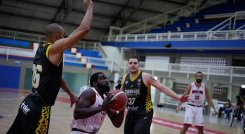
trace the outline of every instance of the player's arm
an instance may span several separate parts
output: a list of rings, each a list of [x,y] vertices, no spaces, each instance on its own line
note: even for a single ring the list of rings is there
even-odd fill
[[[113,111],[109,109],[107,110],[106,111],[106,112],[110,119],[113,125],[118,128],[120,127],[123,121],[124,117],[124,113],[125,109],[122,110],[117,112],[115,111]]]
[[[91,106],[95,103],[96,99],[96,94],[92,89],[88,88],[89,89],[84,90],[81,94],[74,110],[74,118],[76,119],[80,119],[87,118],[102,111],[103,110],[101,106],[93,108],[90,108],[90,106]]]
[[[215,113],[216,115],[217,113],[217,112],[211,99],[209,95],[209,92],[207,87],[205,87],[205,89],[206,99],[210,107],[211,106],[212,107]]]
[[[188,96],[190,92],[191,88],[191,84],[189,84],[186,88],[184,94],[184,96]],[[177,106],[176,111],[178,113],[181,105],[182,105],[183,102],[181,101],[180,100]]]
[[[67,85],[63,78],[62,77],[61,84],[61,88],[70,96],[71,106],[71,108],[73,104],[78,101],[78,97],[73,94]]]
[[[95,103],[96,99],[96,93],[90,88],[89,88],[82,92],[82,93],[79,98],[79,100],[77,104],[76,105],[74,112],[74,118],[77,119],[82,119],[90,117],[102,111],[106,110],[110,107],[109,103],[112,96],[106,98],[101,106],[95,107],[89,107],[91,106]]]
[[[120,90],[123,91],[124,91],[124,85],[125,79],[127,74],[123,75],[121,82],[121,86]]]
[[[167,87],[163,85],[157,80],[154,78],[154,76],[147,73],[142,72],[144,73],[142,74],[144,82],[145,83],[147,83],[148,87],[151,85],[153,86],[160,91],[168,96],[169,96],[177,100],[181,99],[180,98],[176,93]]]
[[[91,24],[93,16],[93,5],[92,0],[83,0],[86,2],[84,2],[87,9],[84,17],[79,27],[75,30],[66,38],[60,39],[55,42],[54,43],[49,49],[49,53],[51,62],[57,65],[59,61],[61,56],[62,56],[64,50],[68,48],[70,48],[83,38],[88,33],[91,28]]]

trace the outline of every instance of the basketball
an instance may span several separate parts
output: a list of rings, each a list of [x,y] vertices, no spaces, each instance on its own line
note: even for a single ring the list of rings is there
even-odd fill
[[[125,108],[127,104],[128,100],[127,96],[126,95],[123,91],[117,90],[112,90],[108,93],[112,93],[110,94],[113,95],[112,99],[110,100],[112,100],[111,104],[112,102],[112,107],[110,109],[112,110],[119,111]]]

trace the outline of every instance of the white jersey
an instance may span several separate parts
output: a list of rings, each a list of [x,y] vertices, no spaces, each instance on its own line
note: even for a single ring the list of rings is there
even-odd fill
[[[73,119],[71,124],[70,126],[71,130],[73,128],[79,129],[90,133],[97,133],[99,130],[103,122],[106,115],[107,114],[103,111],[100,112],[92,116],[85,119],[76,119],[78,120]],[[95,107],[99,107],[97,106],[102,105],[103,101],[102,97],[99,94],[96,90],[97,89],[92,88],[96,94],[96,99],[95,103],[91,106],[90,107],[90,108]]]
[[[191,88],[189,96],[190,99],[188,104],[195,106],[203,106],[204,104],[206,95],[205,94],[205,84],[202,83],[200,87],[198,87],[194,84],[196,83],[194,82],[192,83],[191,84]]]

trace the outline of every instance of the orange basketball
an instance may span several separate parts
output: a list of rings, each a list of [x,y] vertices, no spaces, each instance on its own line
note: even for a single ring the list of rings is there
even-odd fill
[[[111,93],[111,95],[114,95],[111,100],[112,100],[112,107],[110,109],[112,110],[119,111],[125,108],[127,104],[128,100],[127,96],[126,95],[123,91],[117,90],[112,90],[108,93]]]

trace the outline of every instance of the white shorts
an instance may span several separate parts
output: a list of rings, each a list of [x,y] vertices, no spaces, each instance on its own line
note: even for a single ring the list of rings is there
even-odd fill
[[[203,119],[203,107],[198,107],[187,105],[186,106],[185,113],[184,124],[190,125],[195,124],[193,125],[198,126],[200,127],[204,126]]]

